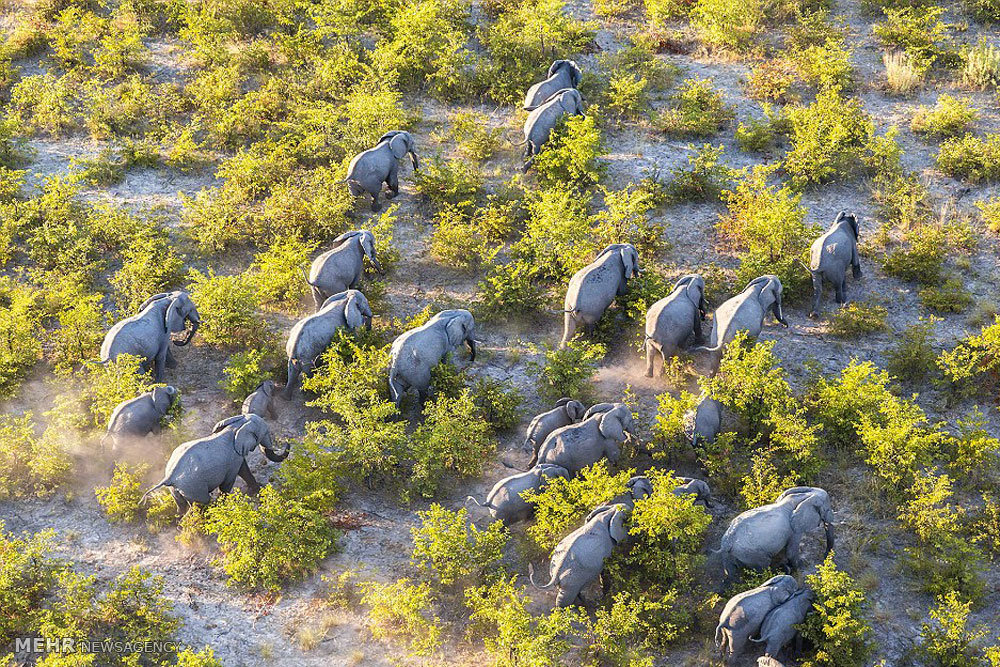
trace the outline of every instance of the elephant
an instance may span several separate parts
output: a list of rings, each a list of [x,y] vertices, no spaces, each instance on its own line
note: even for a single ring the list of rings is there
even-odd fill
[[[769,612],[785,602],[794,595],[798,588],[796,580],[788,575],[778,575],[766,581],[760,586],[736,595],[729,600],[721,613],[715,635],[715,643],[727,665],[733,665],[744,649],[751,636],[757,633]]]
[[[646,377],[652,377],[654,370],[654,351],[659,353],[665,366],[668,355],[674,355],[693,333],[695,345],[703,344],[702,322],[705,318],[704,279],[700,274],[689,274],[680,278],[675,284],[671,294],[655,303],[648,310],[645,321]]]
[[[523,499],[522,494],[530,490],[538,491],[544,488],[550,478],[555,477],[569,478],[568,470],[559,466],[550,464],[540,464],[524,472],[512,475],[497,482],[487,495],[485,503],[481,503],[471,495],[466,499],[481,507],[488,509],[493,518],[501,521],[506,525],[529,519],[534,514],[534,506]]]
[[[464,342],[469,346],[471,362],[476,360],[476,342],[473,337],[475,322],[473,315],[466,309],[444,310],[430,318],[425,324],[405,332],[395,339],[391,346],[390,355],[389,385],[391,398],[398,407],[403,396],[409,388],[417,389],[421,402],[426,399],[431,379],[431,370],[451,352]]]
[[[119,442],[130,437],[140,438],[146,436],[150,433],[159,434],[161,420],[167,413],[177,398],[178,392],[174,386],[156,386],[150,391],[120,403],[115,407],[109,420],[106,434],[101,441],[102,449],[110,445],[111,451],[115,451]]]
[[[574,88],[565,88],[554,93],[545,101],[531,111],[526,120],[523,128],[524,140],[517,145],[525,145],[523,172],[527,172],[533,162],[534,158],[539,152],[562,117],[567,114],[583,116],[583,100],[581,94]]]
[[[713,368],[717,368],[725,347],[740,331],[746,331],[751,338],[756,339],[762,330],[764,319],[769,311],[773,312],[775,319],[787,328],[787,321],[783,318],[782,305],[782,283],[776,275],[763,275],[749,282],[742,292],[726,301],[716,310],[708,347],[693,348],[692,352],[708,352],[713,358]]]
[[[374,233],[367,230],[357,230],[343,234],[335,239],[333,247],[320,255],[312,262],[307,280],[310,285],[317,312],[321,307],[324,301],[332,295],[356,288],[364,272],[364,259],[367,257],[377,271],[384,272],[376,256]]]
[[[606,412],[596,414],[578,423],[560,428],[551,433],[539,449],[538,462],[556,464],[565,468],[574,476],[584,468],[606,458],[614,465],[620,456],[620,445],[629,438],[633,425],[633,419],[630,409],[624,404],[617,404],[614,408]]]
[[[379,139],[375,146],[356,155],[350,162],[345,180],[353,197],[367,192],[372,198],[371,210],[376,213],[381,207],[378,198],[383,183],[388,185],[387,199],[395,197],[399,193],[398,173],[399,167],[397,161],[409,153],[414,172],[419,168],[418,158],[415,152],[415,143],[411,133],[404,131],[395,130],[386,133]]]
[[[629,511],[624,505],[597,508],[589,514],[582,526],[561,540],[556,547],[550,561],[550,581],[542,586],[535,582],[533,569],[529,563],[529,579],[535,587],[544,590],[557,585],[556,607],[565,607],[583,601],[582,591],[602,574],[604,563],[616,546],[626,538],[625,519]]]
[[[552,95],[561,90],[578,88],[581,80],[581,72],[575,61],[569,60],[555,60],[548,69],[547,78],[540,82],[534,84],[528,89],[524,103],[524,110],[532,111],[549,99]]]
[[[363,325],[370,327],[373,314],[366,298],[360,291],[351,289],[331,296],[323,304],[319,311],[298,321],[291,329],[286,346],[286,352],[288,357],[287,380],[284,392],[285,398],[290,398],[298,384],[302,374],[311,372],[315,368],[317,360],[330,345],[339,329],[345,328],[349,331],[355,331]]]
[[[186,291],[173,292],[156,294],[148,299],[140,306],[139,313],[118,322],[107,332],[101,347],[100,356],[102,363],[114,360],[121,354],[131,354],[145,359],[144,368],[152,362],[153,377],[157,382],[162,379],[168,358],[171,335],[185,330],[187,321],[193,324],[183,339],[173,341],[176,346],[188,345],[200,326],[200,317],[196,307]]]
[[[824,279],[834,285],[837,304],[846,303],[845,293],[847,274],[847,267],[851,265],[854,279],[860,279],[862,275],[858,250],[859,232],[859,224],[856,215],[841,211],[830,228],[811,244],[809,269],[812,279],[814,295],[810,317],[817,317]]]
[[[684,418],[685,428],[685,433],[690,441],[693,448],[697,448],[702,443],[713,443],[721,428],[722,416],[722,404],[704,393],[694,409],[685,414]]]
[[[672,490],[675,495],[695,495],[695,502],[703,502],[708,507],[712,507],[711,492],[709,485],[704,480],[693,478],[679,476],[675,478],[682,483]]]
[[[211,494],[216,488],[225,494],[231,491],[237,476],[242,477],[253,495],[259,490],[259,484],[249,469],[246,458],[256,446],[260,446],[266,457],[273,462],[281,462],[289,455],[288,447],[282,453],[275,450],[273,440],[266,422],[258,415],[238,415],[219,422],[214,427],[211,435],[184,443],[174,450],[167,463],[164,477],[144,494],[142,502],[156,489],[167,487],[171,493],[180,513],[184,513],[191,503],[208,504],[211,500]]]
[[[273,380],[265,380],[259,384],[257,388],[245,398],[241,408],[241,414],[246,415],[255,414],[262,417],[269,417],[274,420],[277,417],[274,405],[274,396],[275,384]]]
[[[528,427],[523,447],[526,450],[530,449],[534,452],[528,468],[536,465],[539,447],[552,432],[561,427],[576,423],[582,419],[585,409],[583,404],[578,401],[565,398],[561,398],[556,403],[556,407],[535,417],[531,422]]]
[[[765,656],[776,659],[784,647],[793,641],[798,635],[797,626],[805,621],[812,608],[816,595],[810,588],[803,588],[798,591],[788,600],[769,612],[762,623],[758,638],[751,637],[751,641],[765,644]]]
[[[612,244],[605,248],[592,263],[576,272],[569,282],[564,303],[564,331],[560,347],[564,348],[574,336],[578,326],[583,325],[590,332],[617,296],[623,296],[627,290],[627,284],[634,274],[640,272],[638,251],[632,244]]]
[[[761,570],[768,568],[775,557],[784,551],[786,571],[790,571],[800,566],[799,551],[800,543],[804,534],[823,524],[825,528],[827,555],[834,547],[834,517],[831,502],[826,491],[816,487],[794,487],[783,492],[774,503],[745,511],[733,519],[722,538],[720,551],[723,559],[723,568],[727,581],[732,577],[737,566]]]

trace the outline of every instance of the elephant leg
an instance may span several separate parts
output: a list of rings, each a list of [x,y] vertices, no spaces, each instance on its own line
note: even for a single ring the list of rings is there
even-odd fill
[[[653,357],[655,348],[651,339],[646,339],[646,377],[653,377],[654,373],[654,366]]]
[[[312,297],[313,297],[316,310],[318,311],[321,309],[322,305],[325,300],[323,293],[315,286],[310,286],[311,288]]]
[[[378,200],[378,196],[379,192],[377,191],[369,194],[372,198],[371,211],[374,212],[379,212],[381,208],[381,205]]]
[[[799,552],[800,548],[801,535],[797,534],[793,534],[787,545],[785,550],[786,556],[786,565],[789,569],[789,572],[798,568],[800,564]]]
[[[605,569],[599,574],[602,591],[602,598],[607,598],[609,594],[611,587],[611,579],[608,571]]]
[[[566,312],[564,315],[564,333],[560,345],[561,348],[565,348],[568,343],[574,336],[576,332],[577,324],[576,318],[572,312]]]
[[[822,284],[823,280],[821,275],[813,273],[812,278],[814,293],[812,308],[809,317],[814,318],[818,315],[821,296],[822,294]]]
[[[298,382],[300,372],[298,364],[294,360],[289,360],[287,370],[287,380],[284,392],[284,397],[287,399],[291,399]]]
[[[579,587],[572,587],[568,588],[560,586],[557,594],[555,603],[557,607],[566,607],[578,604],[581,600],[581,591]]]
[[[167,342],[159,351],[154,359],[153,370],[154,380],[158,382],[162,380],[165,373],[165,365],[169,342],[169,338]]]
[[[399,169],[398,164],[394,161],[385,181],[388,186],[388,191],[385,196],[390,199],[398,195],[399,191],[398,173]]]
[[[157,419],[151,428],[151,433],[157,436],[161,434],[162,428],[159,419]]]
[[[398,409],[402,398],[406,390],[405,384],[399,379],[391,376],[389,382],[390,396]]]
[[[846,287],[846,270],[840,283],[835,286],[836,296],[836,300],[838,304],[843,305],[846,301],[845,293]]]
[[[253,475],[246,460],[244,458],[237,475],[242,478],[246,484],[251,495],[257,495],[260,489],[260,485]]]
[[[166,368],[172,369],[177,367],[177,363],[176,359],[172,353],[170,346],[168,345],[166,354],[165,363]]]
[[[172,487],[167,487],[169,490],[177,508],[178,512],[178,516],[182,516],[186,513],[190,506],[189,501],[176,489]]]

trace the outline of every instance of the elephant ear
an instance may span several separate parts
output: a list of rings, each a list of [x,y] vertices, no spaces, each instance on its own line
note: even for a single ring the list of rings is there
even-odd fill
[[[696,307],[700,307],[703,296],[704,286],[703,280],[699,280],[692,276],[686,288],[686,293],[689,299]]]
[[[349,231],[351,232],[345,232],[333,240],[334,248],[358,236],[359,232],[357,231]]]
[[[611,538],[617,543],[621,543],[627,537],[627,531],[625,527],[625,520],[627,512],[624,506],[619,505],[615,507],[614,511],[610,519],[608,527]]]
[[[823,520],[819,500],[813,497],[808,497],[796,506],[791,515],[791,525],[794,531],[801,534],[819,525]]]
[[[450,319],[445,326],[449,344],[453,347],[459,346],[466,337],[465,327],[461,317],[455,316]]]
[[[575,61],[568,61],[568,65],[570,69],[571,78],[574,88],[579,87],[582,76],[581,72]]]
[[[246,421],[246,415],[236,415],[218,422],[213,428],[212,433],[217,433],[226,428],[236,423]]]
[[[573,400],[566,404],[565,408],[568,416],[575,422],[580,420],[586,410],[585,406],[581,402]]]
[[[234,439],[234,448],[240,456],[245,457],[261,442],[263,435],[261,432],[261,422],[252,418],[248,418],[244,424],[237,429]]]
[[[635,271],[635,250],[630,246],[625,246],[620,249],[620,255],[624,268],[625,279],[631,279]]]
[[[550,66],[547,73],[547,78],[551,78],[565,63],[567,61],[561,60],[555,60]]]
[[[562,397],[555,402],[555,407],[562,407],[570,403],[573,399],[566,397]]]
[[[173,397],[176,393],[176,389],[171,386],[157,386],[152,391],[152,398],[154,406],[158,412],[165,415],[169,408]]]
[[[408,149],[407,137],[402,133],[390,138],[389,145],[393,156],[397,159],[404,157]]]
[[[165,314],[165,331],[169,333],[176,333],[184,330],[185,326],[185,319],[183,311],[184,307],[184,299],[175,296],[172,300]]]
[[[834,222],[834,224],[836,224],[847,217],[847,211],[845,210],[841,210],[838,214]]]
[[[599,431],[604,438],[621,442],[625,440],[624,429],[620,415],[613,411],[602,414],[599,423]]]
[[[359,329],[363,324],[363,315],[361,311],[357,295],[352,294],[347,299],[344,305],[344,313],[345,321],[349,330],[353,331]]]
[[[142,311],[152,303],[157,300],[170,296],[170,293],[158,293],[153,295],[148,298],[140,305],[138,310]]]

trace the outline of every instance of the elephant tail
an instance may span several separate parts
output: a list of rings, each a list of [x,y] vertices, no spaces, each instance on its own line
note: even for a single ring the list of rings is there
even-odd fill
[[[534,579],[534,569],[533,564],[529,562],[528,566],[529,572],[529,580],[535,588],[541,590],[545,590],[551,588],[555,585],[556,581],[556,577],[554,574],[551,579],[548,583],[543,585],[539,585]]]
[[[315,285],[310,281],[309,276],[305,269],[300,267],[300,270],[304,278],[305,282],[311,286]]]
[[[810,273],[810,275],[814,275],[819,272],[818,271],[813,269],[799,259],[795,259],[806,271]]]
[[[166,486],[169,480],[168,478],[165,478],[144,493],[139,502],[140,507],[145,504],[148,496],[155,491],[160,488]]]
[[[483,503],[479,501],[472,495],[468,495],[464,504],[468,505],[471,501],[475,506],[486,509],[490,509],[492,506],[488,503]]]

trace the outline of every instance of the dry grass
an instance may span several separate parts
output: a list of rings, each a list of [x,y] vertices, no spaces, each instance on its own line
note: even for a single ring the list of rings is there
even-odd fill
[[[910,93],[921,87],[924,82],[924,73],[914,66],[904,52],[883,53],[883,62],[886,69],[887,83],[888,90],[893,94],[902,95]]]

